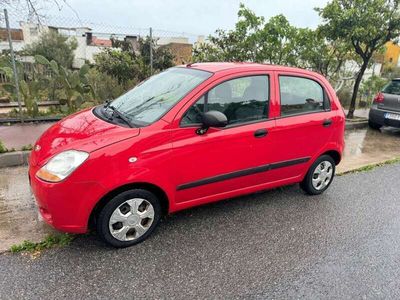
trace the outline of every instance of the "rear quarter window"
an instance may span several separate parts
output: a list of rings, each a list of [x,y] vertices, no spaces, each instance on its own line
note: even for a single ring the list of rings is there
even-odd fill
[[[281,109],[281,116],[285,116],[308,113],[322,111],[330,109],[330,104],[326,94],[322,86],[314,80],[305,77],[289,76],[280,75],[279,78],[280,93]]]

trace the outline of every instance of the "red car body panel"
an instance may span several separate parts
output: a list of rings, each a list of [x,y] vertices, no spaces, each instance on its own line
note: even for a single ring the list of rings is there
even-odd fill
[[[40,150],[31,152],[29,173],[32,189],[42,215],[46,221],[59,230],[78,233],[87,232],[90,216],[99,201],[118,188],[132,184],[158,187],[166,196],[170,213],[197,205],[284,185],[300,182],[315,159],[327,151],[333,151],[340,156],[344,147],[344,114],[334,91],[325,78],[313,72],[294,68],[246,63],[211,63],[207,64],[194,64],[188,67],[214,72],[212,76],[191,91],[159,120],[148,126],[139,128],[126,128],[106,122],[96,117],[90,109],[64,118],[45,132],[35,145],[40,145]],[[180,120],[188,108],[203,94],[214,86],[226,80],[247,75],[262,75],[268,75],[270,82],[270,96],[269,119],[233,127],[209,129],[206,135],[195,134],[196,127],[180,127]],[[331,102],[331,110],[288,117],[280,117],[279,75],[296,75],[313,79],[324,88]],[[71,149],[89,152],[89,158],[68,177],[59,183],[48,183],[36,177],[36,172],[52,157],[62,151]],[[267,128],[269,134],[264,138],[254,138],[254,131]],[[332,120],[332,126],[326,127],[321,124],[328,119]],[[130,157],[136,157],[137,161],[133,163],[128,162]]]

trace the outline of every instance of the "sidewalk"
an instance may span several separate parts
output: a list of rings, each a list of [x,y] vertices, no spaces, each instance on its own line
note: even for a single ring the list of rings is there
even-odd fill
[[[354,116],[359,117],[367,118],[368,119],[369,112],[369,108],[364,108],[366,109],[356,109],[354,113]],[[349,109],[345,109],[345,112],[347,116],[348,110]]]
[[[26,124],[22,125],[20,124],[9,126],[0,126],[0,141],[2,141],[6,148],[14,148],[18,150],[22,147],[30,144],[33,145],[43,132],[50,127],[53,123],[39,123],[37,124]],[[355,116],[368,118],[369,109],[357,109],[355,112]]]
[[[31,144],[32,146],[41,135],[44,131],[55,123],[41,123],[35,124],[29,123],[31,124],[23,124],[25,125],[20,124],[9,126],[0,126],[0,139],[6,148],[14,148],[18,150],[25,146]]]

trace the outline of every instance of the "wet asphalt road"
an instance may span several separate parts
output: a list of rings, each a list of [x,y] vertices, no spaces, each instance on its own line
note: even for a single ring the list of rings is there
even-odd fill
[[[72,299],[93,298],[116,298],[121,299],[150,298],[252,298],[285,299],[289,298],[326,299],[400,299],[400,164],[382,167],[368,172],[337,177],[331,187],[324,195],[312,197],[304,195],[297,186],[293,186],[205,206],[178,213],[163,220],[155,234],[143,243],[131,248],[116,250],[108,248],[93,236],[84,236],[77,239],[67,248],[47,250],[34,260],[29,256],[6,254],[0,255],[0,295],[2,299],[33,298],[67,298]]]

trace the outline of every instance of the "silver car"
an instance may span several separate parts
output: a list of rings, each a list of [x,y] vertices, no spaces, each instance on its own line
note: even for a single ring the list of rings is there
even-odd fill
[[[398,79],[394,79],[383,88],[381,92],[376,95],[369,113],[369,126],[374,129],[379,129],[383,126],[389,126],[396,127],[400,128],[400,78],[396,78]]]

